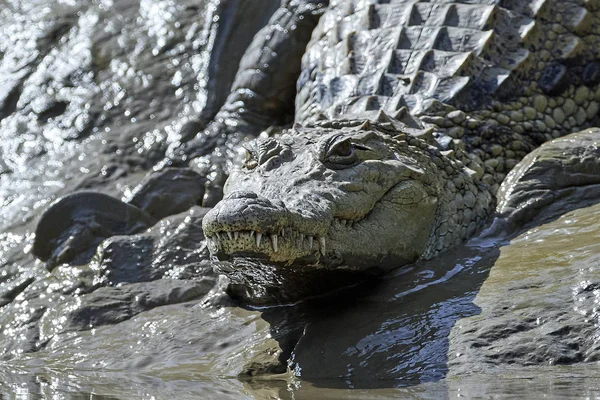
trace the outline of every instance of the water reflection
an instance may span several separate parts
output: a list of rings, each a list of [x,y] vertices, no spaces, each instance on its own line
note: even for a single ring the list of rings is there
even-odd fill
[[[284,380],[266,380],[241,383],[234,380],[214,380],[210,382],[178,380],[166,382],[149,377],[136,376],[125,372],[102,376],[90,373],[78,372],[41,371],[34,374],[17,370],[0,372],[0,393],[10,393],[11,398],[41,398],[80,399],[84,397],[91,399],[166,399],[171,398],[184,399],[295,399],[369,399],[374,400],[394,398],[419,399],[482,398],[522,398],[527,395],[536,398],[579,398],[600,399],[600,387],[597,380],[597,368],[571,366],[552,371],[546,368],[528,369],[516,369],[507,373],[494,375],[493,379],[486,375],[475,375],[468,378],[426,383],[418,386],[389,389],[343,389],[317,388],[307,382],[295,383]]]
[[[335,296],[319,299],[299,305],[293,310],[274,309],[263,312],[262,317],[270,323],[273,331],[278,332],[292,320],[297,326],[301,320],[304,326],[299,340],[291,351],[291,368],[298,377],[319,387],[360,388],[395,387],[445,378],[447,369],[448,335],[458,319],[479,313],[472,301],[498,254],[494,249],[482,255],[480,249],[465,247],[454,251],[443,258],[425,263],[413,269],[405,269],[368,284],[355,287]]]

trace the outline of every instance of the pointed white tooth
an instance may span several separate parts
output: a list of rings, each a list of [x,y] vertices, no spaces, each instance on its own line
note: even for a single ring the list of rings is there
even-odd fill
[[[234,239],[233,238],[233,236],[231,232],[229,231],[227,231],[227,235],[230,240]]]
[[[283,237],[281,238],[285,237],[285,230],[283,229],[280,231],[280,235]]]
[[[233,235],[234,235],[234,239],[237,241],[239,237],[239,231],[235,231]]]
[[[308,236],[309,247],[312,251],[313,245],[313,236]]]
[[[250,237],[252,238],[254,236],[255,232],[256,231],[252,230],[250,232]]]
[[[278,236],[276,235],[272,235],[270,236],[274,252],[276,253],[278,250]]]
[[[299,247],[302,248],[303,248],[304,235],[302,234],[300,234],[299,237]]]
[[[262,239],[262,234],[257,232],[256,237],[256,246],[259,247],[260,247],[261,237]]]
[[[325,237],[319,237],[319,239],[320,251],[322,255],[325,255],[326,249],[326,241]]]

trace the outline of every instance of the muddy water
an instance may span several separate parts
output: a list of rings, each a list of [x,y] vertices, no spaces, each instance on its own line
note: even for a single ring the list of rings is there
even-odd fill
[[[61,195],[90,188],[125,199],[146,173],[180,142],[184,142],[211,118],[225,98],[239,59],[253,33],[265,24],[278,2],[262,2],[262,10],[245,1],[96,0],[90,1],[0,1],[0,395],[11,398],[257,398],[437,398],[489,396],[562,398],[568,396],[598,397],[598,301],[600,282],[597,263],[600,205],[571,212],[554,221],[532,229],[508,242],[480,239],[433,262],[399,270],[379,281],[297,305],[256,310],[238,307],[225,297],[208,263],[199,225],[205,209],[199,208],[165,219],[145,234],[108,240],[101,255],[85,266],[60,266],[50,273],[29,254],[35,222],[44,207]]]

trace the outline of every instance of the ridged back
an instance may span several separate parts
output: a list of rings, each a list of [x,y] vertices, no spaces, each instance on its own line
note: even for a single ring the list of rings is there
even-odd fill
[[[322,17],[303,58],[303,71],[298,83],[296,106],[296,121],[309,122],[321,114],[331,118],[379,109],[392,113],[405,105],[415,113],[426,113],[438,101],[466,111],[483,109],[494,101],[507,101],[520,96],[539,93],[552,97],[571,85],[577,86],[583,78],[586,65],[597,60],[600,47],[600,1],[570,0],[469,0],[458,2],[445,1],[393,0],[384,1],[340,0],[333,1],[328,12]]]

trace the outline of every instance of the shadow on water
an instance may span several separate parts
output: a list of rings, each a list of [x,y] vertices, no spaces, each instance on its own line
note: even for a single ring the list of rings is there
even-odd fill
[[[261,317],[271,324],[272,336],[279,341],[285,356],[289,355],[289,365],[295,375],[317,387],[340,388],[387,388],[411,385],[444,379],[448,370],[447,359],[450,331],[458,319],[478,314],[479,308],[473,304],[473,300],[499,254],[499,249],[463,246],[437,259],[394,272],[376,281],[360,285],[329,296],[310,300],[292,307],[279,307],[264,310]]]

